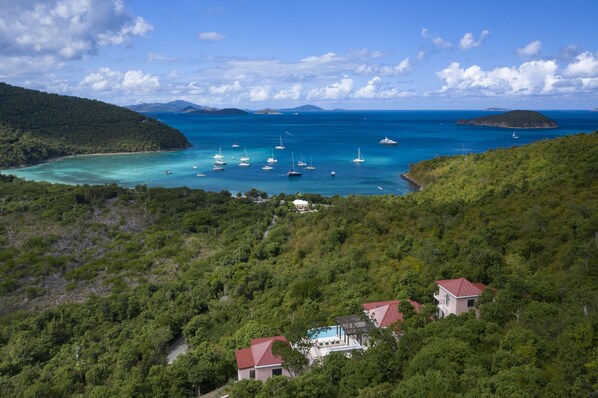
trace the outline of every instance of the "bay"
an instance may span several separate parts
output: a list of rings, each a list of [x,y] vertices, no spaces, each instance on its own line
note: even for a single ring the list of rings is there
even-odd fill
[[[455,125],[456,120],[492,114],[484,111],[327,111],[321,112],[288,113],[281,115],[218,115],[154,114],[150,115],[183,132],[193,146],[183,150],[167,152],[71,157],[29,167],[2,171],[29,180],[74,184],[100,184],[115,183],[129,188],[143,183],[151,186],[172,187],[186,186],[212,191],[226,190],[234,194],[255,188],[270,194],[287,193],[318,193],[326,196],[359,194],[366,195],[393,194],[401,195],[413,190],[399,175],[408,170],[409,164],[439,156],[482,152],[491,149],[509,147],[581,132],[590,132],[598,129],[598,112],[582,111],[541,111],[545,115],[554,119],[561,127],[549,130],[518,130]],[[213,155],[221,151],[227,164],[224,171],[213,171]],[[302,171],[302,176],[290,178],[285,174],[292,167],[291,153],[295,158],[295,169]],[[271,171],[261,170],[273,151],[277,161]],[[309,164],[313,160],[314,170],[299,168],[296,163],[303,158]],[[252,165],[248,167],[238,166],[245,149]],[[398,146],[383,146],[378,142],[385,137],[398,141]],[[358,164],[351,162],[356,156],[359,147],[365,163]],[[282,140],[286,149],[272,150]],[[514,130],[519,138],[511,137]],[[164,174],[164,170],[170,170],[172,174]]]

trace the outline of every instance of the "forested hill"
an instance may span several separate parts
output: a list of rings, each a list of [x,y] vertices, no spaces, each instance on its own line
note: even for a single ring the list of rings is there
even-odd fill
[[[534,128],[532,129],[558,128],[557,123],[553,120],[540,113],[535,111],[519,110],[514,110],[504,113],[480,117],[469,120],[462,119],[457,121],[455,124],[462,125],[485,126],[507,128]]]
[[[58,156],[96,153],[152,151],[183,148],[190,145],[182,133],[156,120],[126,109],[99,101],[47,93],[22,88],[0,83],[0,167],[14,167],[38,163]]]
[[[247,198],[231,198],[227,192],[211,193],[186,188],[168,189],[139,186],[132,190],[113,186],[68,186],[29,182],[9,177],[0,178],[0,390],[3,396],[94,397],[191,397],[228,384],[231,398],[246,397],[591,397],[598,388],[598,157],[597,132],[480,154],[436,159],[411,167],[412,176],[425,185],[423,191],[402,196],[359,196],[324,198],[309,194],[301,197],[319,205],[316,212],[295,214],[288,196],[280,195],[258,204]],[[275,377],[263,384],[255,380],[236,383],[235,349],[248,347],[250,339],[282,334],[293,342],[303,338],[310,327],[336,325],[336,317],[359,313],[362,303],[410,298],[426,305],[422,314],[405,313],[400,341],[382,331],[373,335],[375,346],[350,358],[332,352],[321,364],[299,371],[295,379]],[[434,280],[460,277],[490,285],[478,303],[479,319],[470,314],[434,319]],[[166,366],[167,347],[182,334],[191,350]]]

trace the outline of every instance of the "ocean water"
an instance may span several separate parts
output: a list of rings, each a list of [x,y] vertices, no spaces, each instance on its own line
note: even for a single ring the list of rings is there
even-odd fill
[[[598,129],[598,112],[582,111],[542,111],[555,120],[561,128],[552,130],[515,130],[455,125],[455,120],[492,114],[484,111],[335,111],[277,115],[213,115],[155,114],[151,115],[184,133],[193,146],[184,150],[154,153],[72,157],[25,168],[1,171],[30,180],[56,182],[71,184],[97,184],[114,183],[131,188],[139,184],[167,187],[187,186],[212,191],[228,190],[232,193],[245,192],[253,188],[272,194],[285,193],[318,193],[326,196],[360,194],[368,195],[391,194],[404,194],[410,191],[409,185],[400,176],[412,163],[439,156],[482,152],[492,148],[510,147],[550,138]],[[314,170],[302,170],[302,177],[289,178],[286,174],[292,165],[292,153],[296,164],[302,158],[308,163],[313,162]],[[282,137],[286,150],[274,150],[274,155],[278,160],[272,171],[261,170]],[[213,155],[221,150],[227,164],[224,171],[212,171]],[[238,167],[239,160],[245,148],[250,159],[251,167]],[[378,142],[386,136],[398,142],[399,146],[383,146]],[[359,147],[366,162],[359,164],[351,162],[356,156]],[[164,174],[164,170],[171,170],[173,174]],[[513,130],[519,138],[512,138]],[[240,148],[232,148],[232,144],[238,144]],[[335,171],[337,176],[331,177],[331,171]]]

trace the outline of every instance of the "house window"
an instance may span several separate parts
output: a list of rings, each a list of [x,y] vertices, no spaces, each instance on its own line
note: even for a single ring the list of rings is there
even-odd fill
[[[250,370],[249,373],[249,378],[251,379],[255,379],[255,370]]]
[[[470,308],[475,306],[475,301],[477,300],[473,299],[469,299],[467,303],[467,307]]]
[[[274,376],[278,375],[282,375],[282,369],[280,368],[276,369],[273,369],[272,371],[272,375]]]
[[[445,305],[448,306],[450,301],[450,297],[449,294],[445,294]]]

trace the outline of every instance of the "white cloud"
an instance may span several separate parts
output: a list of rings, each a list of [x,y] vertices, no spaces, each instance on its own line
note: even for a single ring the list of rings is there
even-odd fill
[[[210,42],[214,42],[223,40],[227,37],[222,34],[217,32],[210,31],[212,32],[202,32],[198,34],[198,39],[201,41]]]
[[[526,45],[525,47],[517,49],[517,54],[520,56],[534,56],[539,54],[540,52],[541,47],[541,43],[539,40],[535,40]]]
[[[223,95],[227,94],[240,92],[242,89],[242,87],[239,81],[235,81],[231,84],[225,84],[218,86],[211,86],[209,89],[211,94]]]
[[[150,52],[147,56],[147,61],[150,62],[156,61],[171,62],[176,60],[176,58],[167,56],[163,54]]]
[[[269,87],[256,87],[251,90],[249,94],[249,100],[253,102],[261,102],[267,100],[269,97]]]
[[[588,77],[598,77],[598,59],[594,58],[593,54],[589,52],[585,52],[578,55],[573,62],[570,63],[565,70],[565,74],[569,76]]]
[[[452,44],[449,42],[437,36],[437,37],[432,38],[432,43],[437,47],[441,49],[448,49],[452,48]]]
[[[145,92],[152,91],[160,87],[159,78],[143,72],[139,70],[130,70],[125,72],[115,71],[107,67],[103,67],[97,71],[88,74],[80,83],[80,87],[87,87],[97,92],[117,91],[122,92]]]
[[[290,90],[281,90],[274,94],[273,98],[277,100],[297,100],[300,98],[301,94],[302,87],[301,84],[294,84],[291,88]]]
[[[483,30],[480,35],[480,38],[477,42],[474,38],[472,33],[466,33],[461,39],[459,43],[460,48],[465,50],[477,47],[479,47],[488,36],[489,36],[490,32],[489,30]]]
[[[427,39],[430,35],[429,30],[426,28],[422,28],[421,33],[421,37],[425,39]]]
[[[422,61],[421,60],[425,59],[426,54],[425,53],[424,51],[419,51],[417,55],[417,60],[418,60]]]
[[[350,93],[353,87],[353,80],[348,77],[344,77],[339,81],[324,87],[311,89],[307,96],[307,100],[316,99],[341,99],[347,97]]]
[[[355,72],[358,74],[364,74],[368,75],[375,74],[387,76],[391,76],[402,75],[406,74],[410,72],[412,67],[408,56],[407,58],[403,59],[399,64],[392,66],[373,64],[362,64],[358,66]]]
[[[51,56],[60,59],[79,59],[86,55],[95,53],[99,47],[121,43],[135,36],[142,36],[153,29],[152,25],[140,17],[134,17],[125,10],[120,0],[33,0],[31,1],[15,1],[3,4],[0,16],[0,48],[4,56],[17,57],[26,57]]]
[[[487,95],[516,94],[538,94],[551,92],[560,78],[556,75],[557,65],[554,60],[524,62],[519,68],[509,67],[496,68],[489,71],[484,71],[479,66],[474,65],[466,69],[461,68],[459,63],[454,62],[442,71],[437,72],[437,76],[445,82],[439,92],[468,93],[475,93]]]
[[[367,84],[356,91],[353,95],[354,98],[361,99],[390,99],[394,98],[403,97],[413,96],[414,93],[405,91],[401,92],[395,88],[382,88],[382,80],[379,76],[374,76]]]

